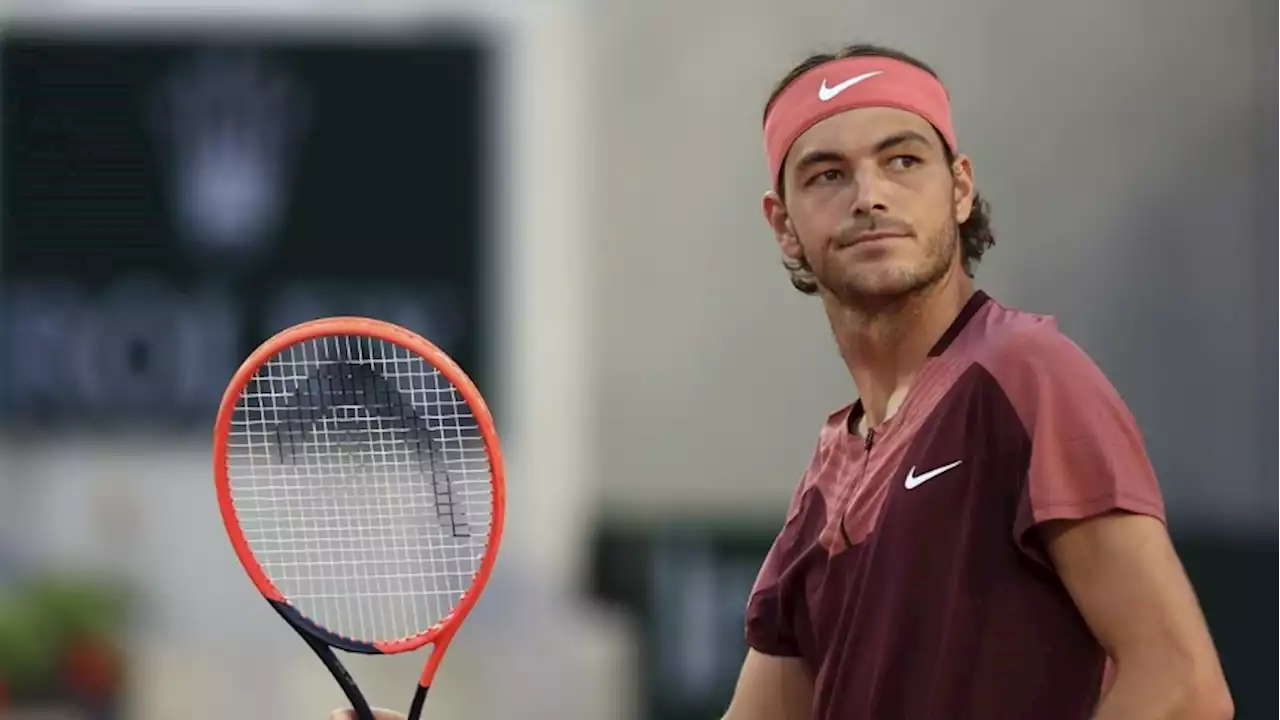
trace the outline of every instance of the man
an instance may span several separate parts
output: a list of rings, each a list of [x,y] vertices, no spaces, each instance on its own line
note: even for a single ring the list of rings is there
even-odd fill
[[[973,287],[971,272],[993,240],[969,159],[959,153],[946,91],[928,66],[898,51],[862,45],[808,59],[785,77],[766,107],[764,133],[773,188],[762,202],[796,289],[820,297],[860,400],[829,417],[747,605],[746,635],[750,646],[726,720],[1148,719],[1232,717],[1232,703],[1203,617],[1166,532],[1162,499],[1135,422],[1116,392],[1085,354],[1058,331],[1052,319],[1003,307]]]
[[[762,205],[796,289],[820,297],[860,400],[830,416],[748,602],[746,632],[750,647],[726,720],[962,718],[1113,719],[1231,717],[1233,706],[1203,615],[1166,532],[1162,498],[1136,424],[1120,397],[1088,357],[1057,330],[1053,318],[1006,308],[973,287],[972,271],[993,240],[969,159],[959,152],[946,90],[928,65],[894,50],[863,45],[808,59],[785,77],[766,107],[764,130],[772,187]]]

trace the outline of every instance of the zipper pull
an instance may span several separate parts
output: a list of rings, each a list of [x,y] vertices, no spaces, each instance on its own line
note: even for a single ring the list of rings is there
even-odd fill
[[[864,443],[864,451],[869,451],[871,450],[875,435],[875,429],[868,427],[867,432]]]

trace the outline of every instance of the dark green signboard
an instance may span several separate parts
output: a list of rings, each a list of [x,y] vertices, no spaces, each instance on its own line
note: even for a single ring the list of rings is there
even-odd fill
[[[18,28],[0,38],[0,109],[0,424],[24,428],[109,423],[113,426],[206,427],[230,374],[258,342],[289,324],[326,315],[365,314],[407,326],[443,346],[485,389],[486,279],[483,260],[491,219],[491,50],[483,38],[454,30],[400,34],[393,40],[256,33],[242,40],[168,33],[162,36],[77,33],[52,37]]]

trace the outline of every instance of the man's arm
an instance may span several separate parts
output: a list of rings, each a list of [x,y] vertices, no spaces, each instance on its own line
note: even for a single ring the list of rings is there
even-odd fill
[[[1171,720],[1180,719],[1211,720],[1234,717],[1233,703],[1205,619],[1163,523],[1149,516],[1126,513],[1111,513],[1087,519],[1052,521],[1041,528],[1052,563],[1088,625],[1115,664],[1115,681],[1099,706],[1094,720]]]
[[[770,656],[750,648],[744,662],[730,706],[723,720],[806,720],[812,716],[813,683],[802,660],[797,657]]]

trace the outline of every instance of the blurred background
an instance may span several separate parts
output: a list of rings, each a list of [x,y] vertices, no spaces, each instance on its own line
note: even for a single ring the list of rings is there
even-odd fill
[[[433,718],[709,719],[724,710],[743,653],[742,608],[824,416],[853,397],[819,305],[791,290],[758,206],[767,183],[760,134],[761,109],[773,84],[804,55],[862,40],[893,45],[932,63],[951,90],[958,134],[994,211],[997,245],[979,269],[978,284],[1004,303],[1054,315],[1109,375],[1139,419],[1167,497],[1173,533],[1211,622],[1243,718],[1278,717],[1268,627],[1277,605],[1269,570],[1277,556],[1277,7],[1274,0],[887,1],[463,0],[6,0],[0,30],[0,717],[319,720],[343,700],[324,668],[262,601],[232,555],[215,508],[210,460],[211,421],[226,380],[258,341],[297,320],[348,313],[378,316],[426,334],[467,368],[495,409],[509,462],[509,529],[493,582],[441,669],[428,712]],[[405,709],[423,658],[351,659],[351,669],[375,703]]]

